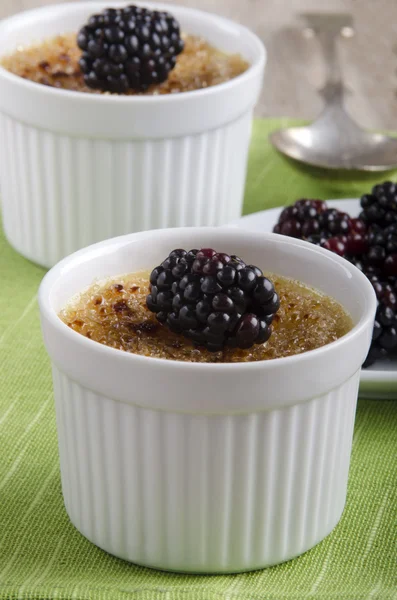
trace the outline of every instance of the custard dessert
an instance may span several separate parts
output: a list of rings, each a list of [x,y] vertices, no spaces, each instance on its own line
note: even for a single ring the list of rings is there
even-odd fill
[[[191,251],[175,250],[154,271],[126,274],[95,282],[87,289],[69,301],[59,314],[63,322],[77,332],[99,343],[124,351],[149,357],[191,362],[220,363],[260,361],[286,357],[316,349],[340,338],[352,328],[352,319],[341,305],[333,299],[297,281],[274,274],[264,274],[255,266],[245,264],[240,258],[204,249]],[[249,337],[256,326],[256,337]],[[216,339],[224,341],[217,348]]]
[[[124,9],[109,9],[98,15],[93,15],[79,32],[68,32],[32,45],[18,47],[14,53],[2,59],[2,66],[14,74],[37,83],[66,90],[90,93],[104,93],[160,95],[198,90],[225,82],[245,72],[249,65],[240,55],[225,53],[215,48],[201,37],[180,33],[179,24],[170,14],[131,6]]]

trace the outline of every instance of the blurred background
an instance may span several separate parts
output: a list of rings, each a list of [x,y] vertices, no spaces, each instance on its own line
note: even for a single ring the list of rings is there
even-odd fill
[[[322,103],[317,91],[323,82],[324,68],[315,38],[305,35],[303,22],[299,15],[306,11],[327,12],[346,12],[352,15],[354,22],[354,36],[340,39],[339,49],[344,79],[348,87],[347,107],[361,125],[369,128],[397,130],[397,0],[174,0],[179,4],[203,9],[231,18],[253,29],[265,42],[269,55],[261,101],[257,108],[257,116],[272,117],[282,116],[313,119],[321,109]],[[59,2],[63,0],[0,0],[0,18],[30,8]]]

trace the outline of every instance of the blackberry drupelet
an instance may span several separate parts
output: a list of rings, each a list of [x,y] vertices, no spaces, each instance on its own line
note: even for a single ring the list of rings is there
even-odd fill
[[[152,11],[138,6],[128,6],[120,9],[110,8],[90,17],[87,23],[79,32],[77,38],[78,47],[83,51],[79,64],[84,76],[85,83],[90,87],[115,93],[125,93],[130,89],[137,91],[145,91],[150,85],[164,82],[176,63],[176,57],[183,49],[184,45],[180,35],[180,26],[172,15],[166,12]]]
[[[150,278],[150,293],[147,297],[147,307],[157,315],[157,319],[168,326],[173,332],[182,334],[198,345],[206,347],[210,351],[220,351],[226,346],[234,348],[248,349],[255,344],[261,344],[267,341],[271,334],[271,322],[280,305],[279,298],[271,281],[265,277],[260,269],[253,265],[246,265],[238,256],[219,253],[212,249],[206,248],[199,250],[195,249],[188,251],[181,249],[173,250],[161,264],[152,271]]]

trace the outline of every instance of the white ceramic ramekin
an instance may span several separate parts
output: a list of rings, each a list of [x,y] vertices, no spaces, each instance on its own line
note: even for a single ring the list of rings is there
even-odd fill
[[[75,527],[90,540],[112,554],[143,565],[184,572],[236,572],[273,565],[299,555],[321,541],[337,524],[344,508],[360,369],[370,345],[376,301],[372,286],[360,271],[334,254],[304,242],[272,234],[249,234],[234,229],[186,228],[139,233],[100,243],[78,252],[62,261],[45,276],[39,294],[44,341],[52,359],[63,492],[67,511]],[[257,363],[195,364],[142,357],[100,345],[68,328],[56,315],[67,301],[95,279],[153,267],[175,247],[210,247],[237,254],[267,270],[301,280],[338,299],[352,315],[355,327],[339,341],[301,355]]]
[[[0,172],[4,229],[9,242],[22,254],[47,268],[77,249],[104,239],[136,231],[159,228],[224,224],[240,216],[242,204],[253,109],[260,91],[265,60],[265,50],[260,40],[246,28],[220,17],[197,10],[148,2],[145,6],[168,10],[176,16],[185,32],[201,35],[218,48],[244,56],[252,64],[245,73],[226,83],[198,91],[164,96],[123,97],[112,95],[104,96],[65,91],[33,83],[10,73],[0,66]],[[90,1],[38,8],[0,22],[0,56],[12,52],[20,43],[25,45],[62,32],[77,31],[90,15],[105,8],[109,2]]]

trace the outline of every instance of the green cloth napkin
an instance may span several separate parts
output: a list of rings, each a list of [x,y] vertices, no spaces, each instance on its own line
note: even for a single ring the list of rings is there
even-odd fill
[[[0,237],[0,600],[62,600],[280,600],[284,598],[397,599],[397,401],[359,401],[355,431],[347,503],[341,522],[327,539],[301,557],[279,566],[251,573],[225,576],[191,576],[165,573],[136,566],[110,556],[83,538],[69,522],[62,501],[50,365],[42,344],[36,296],[44,271],[21,257]],[[356,196],[371,184],[299,168],[278,156],[270,147],[266,136],[282,122],[273,120],[255,123],[248,175],[246,213],[290,201],[300,196],[333,197]]]

